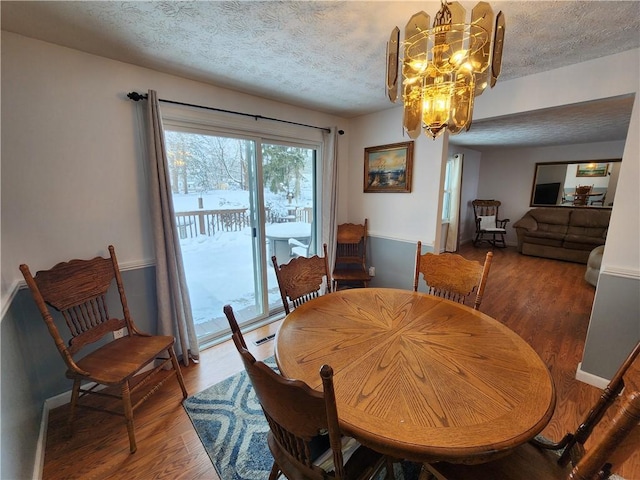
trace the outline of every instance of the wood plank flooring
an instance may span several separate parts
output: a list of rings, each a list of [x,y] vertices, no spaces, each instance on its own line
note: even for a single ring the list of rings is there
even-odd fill
[[[585,265],[522,256],[512,248],[494,250],[494,258],[480,310],[498,319],[518,333],[534,348],[549,367],[557,389],[558,403],[554,417],[542,433],[555,441],[576,427],[601,393],[599,389],[575,380],[574,376],[582,355],[595,289],[583,280]],[[74,435],[68,439],[66,423],[68,405],[50,411],[43,478],[47,480],[70,479],[219,479],[181,404],[181,394],[177,382],[171,380],[136,412],[138,452],[130,456],[126,428],[121,418],[94,412],[82,412],[75,424]],[[182,368],[189,394],[194,394],[241,370],[241,362],[231,341],[202,351],[200,364]],[[252,342],[276,331],[279,321],[244,335],[257,358],[265,358],[273,353],[273,341],[255,348]],[[628,480],[640,480],[640,452],[636,452],[618,472]],[[487,250],[466,245],[460,251],[465,257],[482,261]],[[414,272],[406,272],[410,278]]]

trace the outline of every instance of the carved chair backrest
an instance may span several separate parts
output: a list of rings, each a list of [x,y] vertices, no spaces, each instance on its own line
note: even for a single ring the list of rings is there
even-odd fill
[[[341,446],[341,434],[338,421],[333,380],[333,371],[328,365],[324,365],[319,372],[323,383],[323,393],[313,390],[304,382],[283,377],[261,362],[256,360],[250,352],[242,346],[240,338],[236,333],[233,338],[270,428],[271,437],[275,442],[272,449],[271,440],[270,447],[277,463],[279,457],[284,457],[287,465],[295,465],[299,478],[320,479],[328,478],[326,472],[313,464],[311,443],[319,434],[326,433],[333,453],[335,469],[335,478],[341,479],[345,476]]]
[[[621,396],[616,398],[613,404],[616,408],[614,416],[609,425],[602,429],[590,448],[583,454],[572,460],[572,465],[575,465],[567,479],[571,480],[590,480],[598,478],[608,478],[614,469],[618,468],[629,456],[637,451],[640,440],[640,391],[634,390],[629,392],[625,390]]]
[[[488,251],[483,265],[476,261],[466,259],[460,255],[451,253],[436,254],[430,253],[422,254],[421,241],[417,245],[413,289],[418,290],[419,277],[421,272],[428,289],[428,293],[464,304],[466,299],[475,292],[474,309],[479,309],[484,291],[492,259],[493,253]]]
[[[75,259],[68,262],[59,263],[48,270],[39,271],[33,277],[27,265],[20,265],[20,269],[31,292],[38,308],[59,351],[69,368],[75,368],[71,357],[84,347],[101,339],[108,333],[126,327],[128,336],[138,332],[131,318],[114,249],[110,244],[109,248],[110,258],[96,257],[90,260]],[[107,303],[107,294],[115,278],[122,308],[123,318],[115,318],[110,315]],[[56,325],[49,307],[61,313],[71,336],[67,347]]]
[[[571,459],[577,459],[584,455],[584,445],[591,435],[593,431],[607,411],[618,398],[620,394],[625,387],[625,379],[628,371],[631,371],[637,381],[640,381],[640,365],[638,365],[637,360],[640,354],[640,342],[638,342],[621,365],[607,386],[603,391],[597,402],[590,410],[583,421],[574,433],[567,436],[567,444],[560,458],[559,463],[565,464]],[[634,388],[638,388],[637,383]]]
[[[581,206],[582,205],[586,205],[588,201],[589,196],[588,195],[592,189],[592,185],[586,185],[582,186],[578,185],[580,186],[576,186],[574,196],[573,204]]]
[[[367,235],[368,219],[365,219],[363,224],[359,224],[347,223],[338,225],[337,231],[336,258],[335,263],[337,267],[341,264],[360,264],[364,269],[366,262],[366,251]]]
[[[292,259],[287,263],[282,265],[278,265],[276,257],[272,257],[273,264],[280,291],[283,304],[286,314],[290,313],[290,303],[296,308],[312,298],[316,298],[325,292],[331,293],[331,278],[329,272],[327,252],[327,245],[323,244],[323,250],[324,256],[320,258],[317,254],[311,257],[297,257]]]
[[[494,216],[499,220],[499,207],[501,206],[501,202],[496,200],[483,200],[477,199],[472,202],[474,213],[475,220],[476,219],[481,216]]]

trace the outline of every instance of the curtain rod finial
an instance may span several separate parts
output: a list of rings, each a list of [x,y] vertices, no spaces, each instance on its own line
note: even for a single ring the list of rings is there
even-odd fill
[[[136,92],[131,92],[127,94],[127,96],[128,98],[134,101],[137,101],[145,99],[149,96],[148,95],[142,94],[140,94]]]

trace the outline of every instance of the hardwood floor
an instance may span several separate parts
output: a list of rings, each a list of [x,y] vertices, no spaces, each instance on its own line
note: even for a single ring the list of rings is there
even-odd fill
[[[595,289],[584,281],[585,265],[521,256],[513,248],[495,249],[481,310],[504,323],[522,336],[533,347],[550,369],[557,389],[557,408],[551,421],[542,433],[555,441],[577,426],[601,393],[599,389],[575,380],[574,376],[582,355]],[[130,456],[126,428],[121,418],[94,412],[83,412],[76,422],[73,437],[68,439],[66,423],[68,405],[50,411],[43,479],[149,479],[219,479],[181,404],[180,389],[175,381],[169,381],[135,413],[138,451]],[[189,394],[194,394],[242,369],[239,357],[230,341],[202,352],[200,363],[182,369]],[[245,334],[249,347],[259,359],[272,355],[273,341],[255,348],[253,341],[277,330],[279,322]],[[628,480],[640,480],[640,450],[624,464],[618,473]],[[460,251],[465,257],[482,261],[487,250],[466,245]]]

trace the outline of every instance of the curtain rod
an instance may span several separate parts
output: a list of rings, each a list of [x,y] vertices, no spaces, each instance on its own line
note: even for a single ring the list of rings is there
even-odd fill
[[[280,122],[300,126],[322,130],[329,133],[330,129],[325,127],[321,127],[300,123],[259,115],[240,112],[205,106],[169,100],[163,99],[158,99],[158,101],[179,105],[204,109],[233,114],[254,118],[256,121],[260,119]],[[127,94],[128,98],[136,102],[148,98],[148,94],[142,94],[135,92],[131,92]],[[341,135],[345,134],[342,129],[337,132]]]

